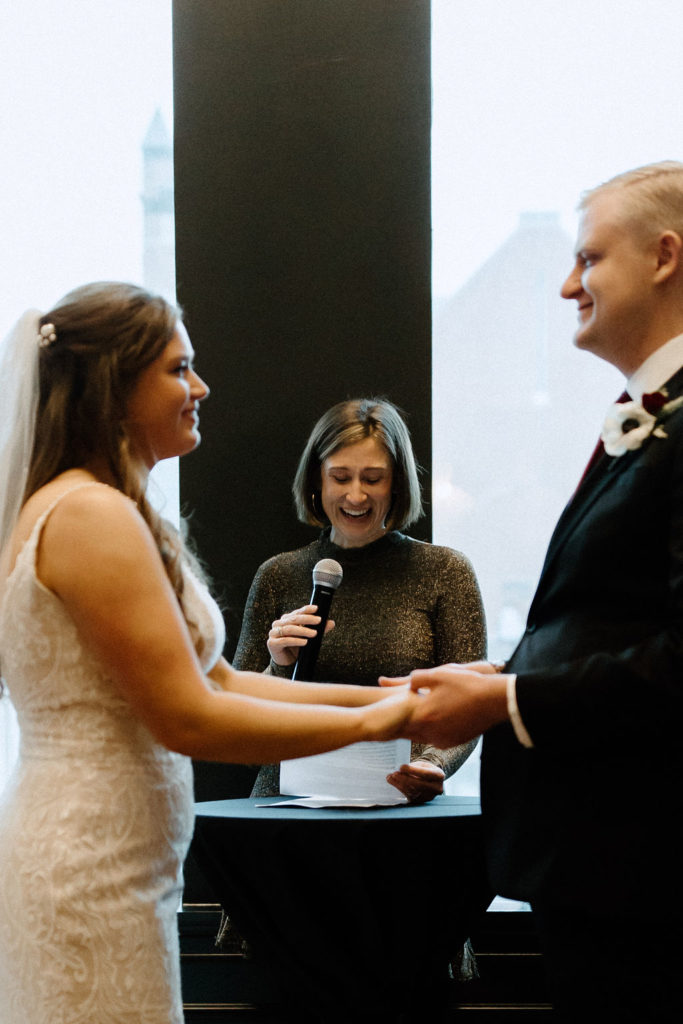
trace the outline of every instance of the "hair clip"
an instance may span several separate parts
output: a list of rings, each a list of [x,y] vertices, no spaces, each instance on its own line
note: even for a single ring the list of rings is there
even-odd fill
[[[38,345],[42,348],[49,347],[54,341],[55,343],[57,337],[54,324],[50,323],[46,323],[39,328],[38,339]]]

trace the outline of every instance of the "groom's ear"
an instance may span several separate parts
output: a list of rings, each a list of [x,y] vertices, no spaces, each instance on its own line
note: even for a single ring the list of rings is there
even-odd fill
[[[667,230],[660,235],[657,244],[657,268],[655,274],[655,282],[663,282],[670,279],[682,266],[683,240],[678,232],[671,230]]]

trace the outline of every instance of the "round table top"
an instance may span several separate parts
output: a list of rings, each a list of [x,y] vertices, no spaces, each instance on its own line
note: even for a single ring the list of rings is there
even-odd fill
[[[480,802],[477,796],[463,796],[441,795],[427,803],[416,805],[401,804],[387,807],[354,808],[319,808],[283,805],[291,797],[257,797],[200,802],[195,805],[197,818],[249,819],[262,821],[295,820],[356,821],[360,820],[403,821],[411,819],[433,819],[457,817],[477,817],[480,813]]]

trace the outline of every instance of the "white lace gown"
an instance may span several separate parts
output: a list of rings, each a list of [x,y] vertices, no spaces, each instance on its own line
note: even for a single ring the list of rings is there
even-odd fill
[[[60,600],[37,580],[35,566],[37,543],[49,510],[38,521],[9,578],[0,611],[1,665],[20,721],[21,739],[18,765],[0,800],[0,1024],[181,1024],[183,1017],[180,989],[177,914],[182,885],[181,868],[193,830],[193,793],[191,760],[161,747],[131,712],[94,656],[84,647]],[[225,637],[220,612],[202,585],[188,573],[184,601],[199,638],[203,668],[210,669],[220,654]]]

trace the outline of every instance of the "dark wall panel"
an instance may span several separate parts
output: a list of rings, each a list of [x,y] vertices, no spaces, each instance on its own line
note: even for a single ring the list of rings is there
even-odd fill
[[[297,460],[312,424],[328,406],[347,397],[379,393],[398,403],[406,412],[428,489],[431,459],[430,260],[430,115],[429,2],[418,0],[174,0],[177,293],[197,352],[197,366],[213,390],[202,411],[203,446],[181,464],[181,491],[201,553],[231,609],[226,616],[233,644],[243,601],[256,566],[268,556],[311,540],[315,533],[295,522],[289,490]],[[413,532],[429,538],[429,516]]]

